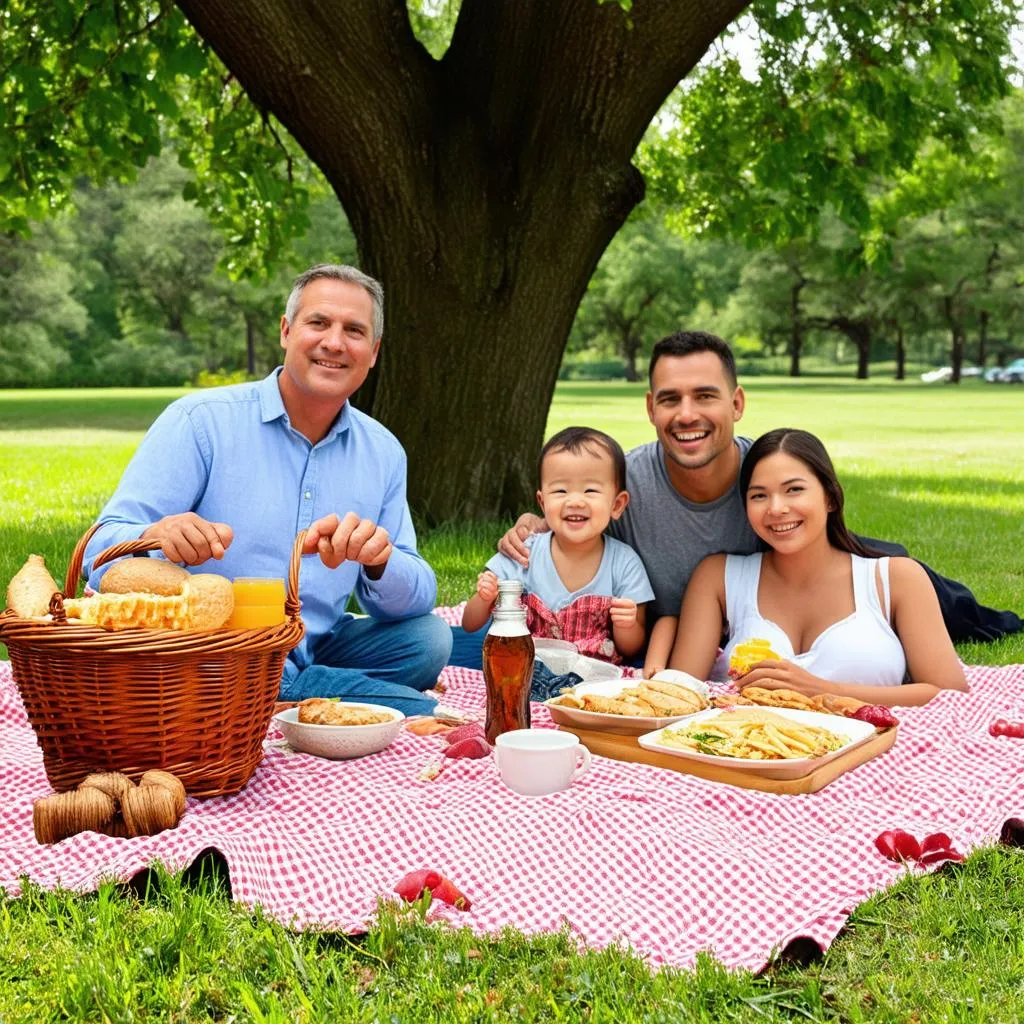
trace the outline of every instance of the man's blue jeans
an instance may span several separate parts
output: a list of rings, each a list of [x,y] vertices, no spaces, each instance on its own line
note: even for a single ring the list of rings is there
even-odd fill
[[[448,660],[451,649],[451,629],[438,616],[427,614],[416,618],[394,621],[347,617],[341,620],[332,632],[320,640],[313,651],[314,663],[293,676],[282,680],[280,700],[297,701],[310,697],[339,697],[376,703],[395,708],[408,715],[431,714],[437,702],[420,692],[432,687]]]

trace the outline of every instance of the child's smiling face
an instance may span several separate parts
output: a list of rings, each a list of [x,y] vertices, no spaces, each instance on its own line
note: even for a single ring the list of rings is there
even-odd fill
[[[573,546],[592,541],[603,533],[611,519],[619,519],[628,502],[628,492],[618,489],[614,464],[610,454],[599,443],[586,444],[577,454],[566,450],[551,451],[544,458],[541,468],[541,488],[537,493],[537,499],[549,528],[562,543]]]

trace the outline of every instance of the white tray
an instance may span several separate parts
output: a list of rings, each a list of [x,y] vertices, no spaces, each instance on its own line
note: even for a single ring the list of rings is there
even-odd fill
[[[858,746],[876,734],[875,727],[869,723],[840,716],[785,708],[765,707],[759,709],[793,721],[798,724],[822,728],[847,739],[841,747],[818,758],[809,757],[777,760],[755,760],[710,755],[664,744],[661,740],[664,727],[638,737],[640,747],[667,755],[741,771],[746,771],[768,778],[787,780],[800,777]],[[686,725],[712,720],[726,713],[726,709],[713,708],[687,717]],[[736,710],[755,710],[744,707]]]

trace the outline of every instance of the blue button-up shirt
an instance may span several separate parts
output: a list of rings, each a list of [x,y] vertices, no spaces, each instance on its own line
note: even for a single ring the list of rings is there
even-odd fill
[[[430,612],[436,597],[436,577],[417,551],[415,533],[406,499],[406,454],[397,439],[376,421],[346,403],[327,435],[315,445],[291,426],[278,386],[280,367],[260,382],[204,390],[173,402],[154,422],[124,473],[116,492],[99,515],[101,526],[88,545],[85,558],[87,566],[104,548],[134,538],[165,516],[192,510],[205,520],[231,525],[235,535],[223,558],[189,568],[194,572],[213,572],[229,577],[286,577],[295,534],[326,514],[352,512],[385,528],[395,548],[379,581],[369,580],[362,566],[349,561],[330,571],[316,554],[303,559],[300,572],[300,597],[307,636],[289,657],[286,677],[311,664],[314,645],[341,619],[353,591],[364,610],[378,619],[398,619]],[[103,568],[91,573],[90,584],[97,587]]]

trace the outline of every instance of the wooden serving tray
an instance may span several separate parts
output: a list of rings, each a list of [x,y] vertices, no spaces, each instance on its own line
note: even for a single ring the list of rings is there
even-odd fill
[[[674,756],[640,747],[635,737],[621,736],[603,732],[563,726],[559,729],[575,734],[591,753],[622,761],[643,763],[743,788],[785,794],[817,792],[846,772],[889,750],[896,741],[898,726],[883,730],[848,752],[798,778],[786,780],[766,778],[751,771],[734,769]]]

